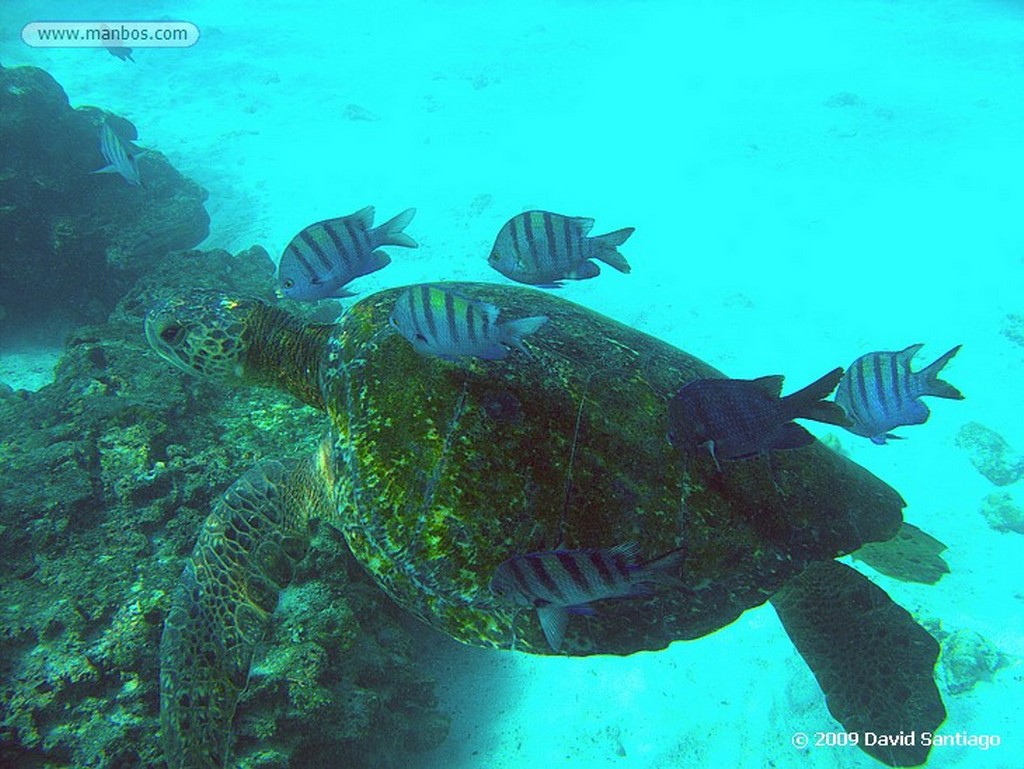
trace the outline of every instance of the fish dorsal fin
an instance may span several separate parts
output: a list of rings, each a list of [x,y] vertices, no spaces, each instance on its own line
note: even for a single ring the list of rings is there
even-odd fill
[[[616,559],[620,558],[630,565],[635,565],[640,563],[641,559],[641,553],[638,543],[634,541],[628,541],[612,547],[608,552],[611,557]]]
[[[375,206],[369,205],[352,214],[348,217],[356,223],[368,230],[372,228],[375,215]]]
[[[911,362],[920,350],[924,347],[923,343],[920,343],[909,346],[896,354],[897,360],[900,366],[908,370],[910,369]]]
[[[580,228],[581,232],[580,231],[581,236],[586,236],[593,228],[595,221],[593,218],[581,217],[572,217],[571,219],[572,223]]]
[[[768,375],[752,380],[752,383],[769,395],[777,398],[781,396],[784,380],[784,375]]]

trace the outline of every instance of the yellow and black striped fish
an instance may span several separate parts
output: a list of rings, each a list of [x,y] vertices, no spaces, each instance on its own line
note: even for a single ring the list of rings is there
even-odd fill
[[[536,609],[545,636],[554,652],[559,650],[566,630],[569,613],[589,613],[588,603],[609,598],[645,597],[651,594],[654,583],[682,585],[677,573],[684,559],[684,551],[679,548],[651,561],[641,562],[638,544],[630,542],[612,548],[545,551],[513,556],[498,566],[490,582],[490,593],[501,603],[511,606]]]
[[[368,206],[350,215],[321,221],[305,227],[289,242],[280,259],[278,282],[281,295],[296,300],[312,301],[330,297],[352,296],[343,287],[355,278],[381,269],[390,263],[390,258],[385,252],[377,250],[380,246],[392,245],[414,248],[419,244],[403,231],[415,214],[415,209],[409,208],[378,227],[373,227],[374,207]]]
[[[518,282],[546,287],[558,287],[563,279],[583,279],[595,277],[600,273],[600,267],[592,260],[597,259],[624,273],[630,272],[630,267],[617,249],[635,230],[631,227],[598,236],[588,237],[595,220],[589,218],[571,217],[545,211],[528,211],[513,217],[500,229],[489,258],[489,264],[507,277]]]
[[[522,339],[537,330],[549,319],[545,316],[535,316],[502,323],[498,323],[499,309],[493,305],[469,300],[451,291],[428,285],[417,285],[409,288],[400,295],[389,319],[391,326],[410,342],[418,352],[448,359],[472,356],[487,360],[504,359],[512,346],[528,354]]]

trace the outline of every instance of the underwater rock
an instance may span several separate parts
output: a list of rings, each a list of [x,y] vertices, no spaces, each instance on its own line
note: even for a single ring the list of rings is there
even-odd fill
[[[0,200],[0,253],[4,254],[3,280],[0,284],[0,304],[6,313],[4,330],[30,337],[51,337],[83,322],[101,322],[120,297],[153,262],[169,250],[193,247],[208,235],[209,218],[203,206],[207,192],[177,172],[160,153],[150,150],[138,158],[143,187],[133,186],[117,174],[93,174],[107,163],[100,151],[100,127],[105,120],[122,136],[136,137],[136,128],[128,121],[92,107],[72,109],[61,86],[45,71],[32,67],[0,68]]]
[[[158,736],[159,642],[170,596],[203,518],[228,480],[246,471],[258,457],[312,454],[323,426],[322,415],[268,389],[233,393],[172,370],[150,350],[143,333],[143,316],[161,291],[183,286],[211,286],[270,299],[274,265],[261,248],[233,256],[223,251],[167,253],[117,302],[106,323],[78,328],[70,337],[52,383],[33,393],[15,393],[0,402],[0,629],[0,766],[163,766]],[[447,717],[438,712],[432,685],[408,649],[413,626],[352,562],[342,540],[327,530],[317,537],[296,578],[292,604],[301,624],[284,611],[266,648],[267,661],[303,661],[303,670],[271,665],[238,713],[239,745],[252,744],[254,734],[270,729],[278,736],[246,756],[246,766],[297,765],[328,745],[331,755],[387,757],[393,766],[409,765],[409,755],[437,744],[447,733]],[[353,716],[341,735],[331,720],[307,717],[327,707]],[[330,585],[315,580],[331,573]],[[302,685],[289,681],[302,673]]]
[[[842,91],[834,94],[827,98],[823,103],[824,106],[831,108],[858,107],[863,105],[863,101],[857,94],[846,91]]]
[[[311,751],[330,755],[334,766],[410,766],[412,755],[437,747],[448,734],[449,718],[437,712],[432,681],[413,666],[413,634],[422,626],[385,600],[352,557],[342,538],[324,526],[313,540],[309,554],[296,573],[295,582],[282,593],[266,645],[266,653],[254,660],[248,689],[242,696],[233,756],[243,766],[266,751],[289,758],[293,765],[309,765]]]
[[[1011,313],[1006,315],[1003,320],[1003,325],[1001,330],[1001,334],[1014,344],[1019,346],[1024,347],[1024,315]]]
[[[1004,655],[981,635],[971,629],[959,629],[952,633],[942,641],[942,653],[940,663],[941,675],[947,689],[951,694],[959,694],[969,691],[980,681],[991,681],[995,672],[1005,665],[1007,661]]]
[[[1024,457],[1012,451],[1006,440],[992,429],[977,422],[969,422],[962,427],[956,437],[956,445],[968,452],[970,460],[977,470],[995,485],[1000,486],[1009,485],[1019,480],[1024,474]]]
[[[1012,496],[1007,492],[999,492],[987,496],[984,500],[980,511],[987,521],[990,527],[1001,532],[1013,532],[1024,534],[1024,510],[1015,504]]]

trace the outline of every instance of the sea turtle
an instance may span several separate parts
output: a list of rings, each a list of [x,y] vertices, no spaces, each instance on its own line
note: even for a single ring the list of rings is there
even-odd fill
[[[848,731],[886,735],[934,730],[946,714],[932,675],[939,645],[907,612],[857,571],[832,559],[870,542],[892,539],[901,527],[903,500],[891,487],[820,442],[763,458],[723,463],[680,455],[666,441],[668,400],[685,382],[723,374],[678,349],[576,304],[532,288],[453,282],[443,286],[471,300],[494,303],[508,319],[545,314],[550,321],[505,359],[448,361],[420,354],[387,324],[400,289],[383,290],[356,303],[336,325],[311,325],[261,301],[200,291],[169,299],[150,310],[146,335],[159,354],[181,368],[228,384],[276,386],[330,416],[331,434],[314,457],[300,463],[264,462],[239,479],[208,516],[174,595],[161,642],[161,722],[165,750],[171,767],[224,765],[233,713],[257,644],[293,567],[305,550],[310,519],[326,519],[341,531],[355,557],[393,601],[425,622],[465,644],[551,654],[535,613],[494,604],[487,587],[498,565],[513,555],[554,548],[606,548],[633,541],[647,558],[683,547],[685,555],[673,587],[660,587],[648,596],[601,602],[592,616],[571,621],[560,654],[628,654],[706,635],[770,599],[787,631],[818,679],[832,713]],[[930,750],[923,745],[865,746],[866,751],[892,767],[922,764]]]

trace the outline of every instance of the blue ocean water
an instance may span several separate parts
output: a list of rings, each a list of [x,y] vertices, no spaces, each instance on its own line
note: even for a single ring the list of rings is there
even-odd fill
[[[979,511],[997,490],[1024,507],[1020,482],[996,490],[955,439],[965,424],[981,422],[1022,451],[1024,428],[1019,402],[1024,351],[1009,329],[1024,310],[1023,145],[1024,8],[1008,2],[791,2],[781,7],[738,1],[680,3],[638,0],[533,0],[506,5],[466,2],[268,3],[83,2],[68,5],[8,0],[0,11],[0,64],[41,66],[63,86],[73,106],[93,104],[131,119],[140,139],[209,191],[211,233],[201,248],[239,250],[261,243],[276,258],[301,226],[374,204],[383,218],[413,205],[419,250],[393,253],[393,265],[357,281],[360,294],[417,281],[498,279],[485,261],[496,232],[511,215],[533,208],[595,218],[597,233],[631,225],[637,231],[623,248],[633,270],[566,284],[558,293],[682,348],[737,378],[784,372],[789,383],[805,383],[870,351],[926,344],[918,366],[963,343],[944,375],[967,395],[963,402],[932,400],[929,423],[901,431],[909,439],[880,446],[823,425],[809,425],[817,435],[836,434],[849,456],[901,491],[906,519],[946,543],[951,572],[935,585],[906,584],[854,563],[927,627],[975,631],[1002,656],[998,671],[955,694],[939,673],[946,710],[945,735],[998,735],[999,746],[935,746],[929,764],[938,767],[1016,767],[1024,765],[1024,707],[1021,533],[994,530]],[[838,732],[814,678],[767,604],[706,638],[628,657],[540,658],[461,647],[439,636],[424,646],[453,724],[448,738],[420,766],[868,767],[881,765],[854,747],[793,746],[793,735]],[[188,49],[136,48],[129,63],[96,49],[32,49],[19,39],[24,23],[57,19],[188,20],[201,30],[200,42]],[[36,387],[21,351],[0,361],[0,382]]]

